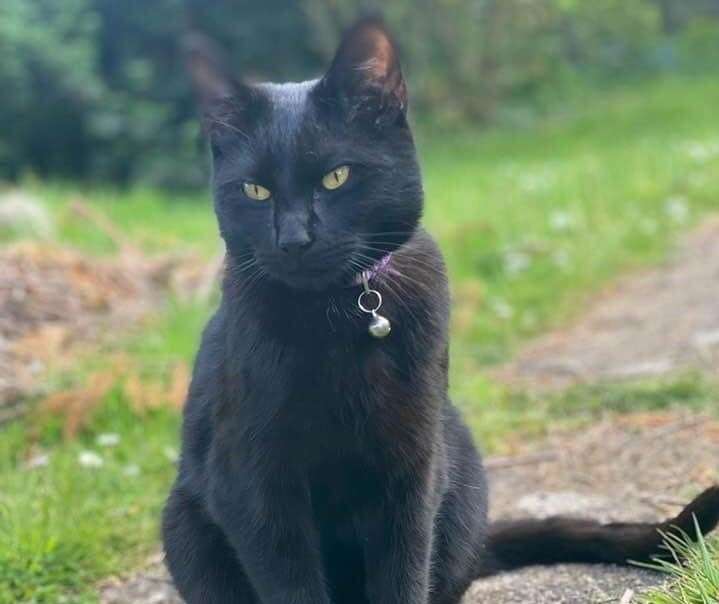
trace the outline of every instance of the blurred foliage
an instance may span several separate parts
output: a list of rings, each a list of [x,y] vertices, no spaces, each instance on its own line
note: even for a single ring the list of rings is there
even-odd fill
[[[244,0],[155,0],[150,3],[137,0],[3,0],[0,4],[0,126],[0,178],[14,179],[29,171],[45,176],[100,179],[123,183],[138,181],[175,188],[200,185],[205,177],[193,105],[179,50],[183,35],[190,29],[205,31],[226,47],[239,71],[248,76],[295,80],[319,73],[330,58],[342,29],[359,14],[376,11],[378,3],[353,0],[265,0],[261,3]],[[624,78],[668,72],[708,69],[719,60],[719,0],[394,0],[382,8],[403,49],[416,112],[435,121],[485,123],[493,120],[518,121],[551,106],[579,86],[603,85]]]

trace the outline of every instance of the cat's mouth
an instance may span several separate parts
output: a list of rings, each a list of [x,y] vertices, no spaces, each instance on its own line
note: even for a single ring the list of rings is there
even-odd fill
[[[294,289],[320,291],[351,281],[357,271],[353,268],[348,259],[342,262],[322,263],[317,263],[309,261],[289,261],[285,259],[285,262],[277,261],[262,262],[264,270],[270,278]]]
[[[374,265],[377,260],[374,249],[371,256],[364,254],[361,242],[346,240],[333,245],[322,244],[300,255],[272,252],[257,255],[257,260],[268,277],[294,289],[303,290],[319,291],[337,287],[345,287],[356,282],[358,275]]]
[[[327,289],[341,284],[349,279],[345,276],[347,272],[335,269],[333,270],[300,271],[292,272],[288,271],[274,277],[290,287],[294,289],[319,291]]]

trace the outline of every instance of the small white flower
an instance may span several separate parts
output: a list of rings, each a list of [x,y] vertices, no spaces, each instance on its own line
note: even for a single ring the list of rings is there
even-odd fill
[[[719,156],[719,142],[704,142],[694,141],[684,145],[684,151],[690,158],[697,162],[705,162]]]
[[[514,314],[514,310],[505,300],[498,299],[492,304],[492,308],[495,314],[499,317],[503,319],[507,319],[511,318]]]
[[[510,251],[505,254],[504,259],[504,267],[506,272],[510,275],[515,275],[524,271],[531,265],[531,257],[524,253],[515,251]]]
[[[179,458],[179,454],[177,450],[173,447],[168,447],[163,448],[163,454],[169,461],[173,463],[177,462]]]
[[[676,222],[681,223],[687,220],[689,213],[689,207],[686,198],[682,197],[672,197],[667,200],[665,206],[665,212],[670,218]]]
[[[103,433],[97,436],[96,442],[98,446],[105,447],[113,447],[118,445],[120,441],[120,436],[115,433]]]
[[[563,211],[554,211],[549,218],[549,225],[552,230],[557,231],[565,231],[570,229],[574,224],[574,217],[570,213]]]
[[[99,455],[93,451],[85,450],[80,453],[78,457],[78,463],[82,466],[88,468],[98,468],[103,466],[104,462],[103,458]]]
[[[46,365],[41,361],[36,359],[31,362],[29,366],[30,372],[34,375],[40,374],[46,370]]]
[[[536,170],[522,173],[519,179],[519,187],[525,192],[530,193],[541,192],[550,188],[556,180],[554,169],[550,166],[545,165],[537,168]]]
[[[123,469],[123,475],[130,477],[134,477],[140,475],[140,467],[135,464],[130,464]]]
[[[26,469],[34,469],[47,466],[49,463],[49,455],[45,453],[40,453],[35,455],[28,459],[25,465]]]
[[[554,264],[561,269],[566,269],[571,265],[571,260],[569,254],[564,250],[558,250],[552,256]]]

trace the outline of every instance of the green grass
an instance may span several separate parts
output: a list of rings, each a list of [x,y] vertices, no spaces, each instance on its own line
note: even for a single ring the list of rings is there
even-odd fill
[[[62,438],[62,419],[37,414],[0,432],[0,604],[88,604],[97,602],[96,582],[106,576],[137,565],[157,546],[159,513],[175,472],[174,457],[177,451],[180,417],[168,407],[138,412],[123,387],[123,375],[118,375],[116,386],[103,396],[90,422],[77,439],[68,441]],[[199,197],[175,200],[153,191],[80,193],[66,186],[29,183],[28,189],[45,200],[55,220],[57,241],[92,254],[111,254],[118,250],[111,238],[71,212],[72,202],[77,198],[102,211],[129,240],[151,253],[190,251],[210,257],[219,248],[210,205]],[[132,358],[134,371],[147,383],[166,381],[176,362],[192,363],[199,334],[211,308],[176,302],[120,339],[78,360],[72,371],[47,377],[51,389],[66,389],[85,385],[93,375],[107,370],[117,353]],[[102,456],[102,467],[84,467],[79,456],[89,452]],[[40,453],[49,457],[46,465],[28,470],[27,461]],[[118,435],[118,445],[106,448],[97,443],[101,434]]]
[[[136,411],[123,387],[123,375],[117,375],[117,385],[104,395],[88,427],[74,440],[63,440],[61,427],[62,419],[38,414],[4,429],[0,436],[0,604],[53,604],[57,602],[88,604],[98,600],[93,584],[103,577],[138,564],[155,546],[158,538],[158,516],[175,471],[180,419],[177,413],[167,408]],[[174,305],[144,328],[143,333],[130,334],[118,348],[133,357],[145,381],[164,380],[174,363],[191,361],[196,346],[195,335],[200,329],[208,311],[204,306]],[[103,369],[118,346],[82,361],[71,374],[55,377],[67,386],[85,383],[90,375]],[[102,456],[101,467],[85,467],[80,462],[80,455],[89,452]],[[49,456],[47,465],[28,470],[27,461],[41,453]],[[97,439],[104,434],[116,434],[120,441],[114,446],[103,446]]]
[[[719,539],[706,539],[699,537],[697,544],[690,544],[690,539],[669,535],[667,539],[667,544],[673,554],[674,560],[660,562],[651,567],[668,574],[670,579],[667,585],[639,596],[638,604],[716,604],[719,600]]]
[[[589,99],[581,113],[554,116],[527,129],[450,133],[422,132],[419,137],[427,190],[426,224],[439,239],[448,261],[455,297],[452,347],[452,391],[478,437],[489,450],[499,451],[507,434],[539,435],[552,422],[582,423],[604,413],[663,409],[676,405],[704,408],[717,398],[717,386],[691,375],[659,381],[577,388],[552,396],[508,390],[487,378],[484,368],[508,358],[523,340],[571,317],[588,297],[621,272],[662,259],[678,235],[716,207],[719,199],[719,113],[719,82],[714,77],[666,80]],[[82,604],[95,601],[91,585],[103,576],[133,567],[154,545],[157,537],[157,515],[174,470],[166,449],[177,446],[178,417],[168,410],[136,412],[119,382],[77,440],[62,441],[58,421],[23,421],[0,433],[0,604],[69,602]],[[219,247],[209,196],[200,194],[179,199],[152,191],[83,191],[68,185],[28,182],[26,187],[45,200],[57,223],[55,239],[90,253],[112,254],[116,249],[114,241],[89,221],[78,218],[69,208],[79,194],[86,203],[104,212],[128,238],[150,252],[194,252],[209,258]],[[121,342],[119,349],[133,359],[149,382],[165,379],[174,361],[191,361],[208,308],[177,305]],[[84,382],[118,350],[118,345],[81,362],[74,372],[52,379],[58,387]],[[23,462],[36,446],[49,454],[49,465],[27,471]],[[77,458],[84,449],[100,453],[105,463],[99,468],[82,467]],[[97,435],[110,432],[120,437],[118,446],[104,449],[96,443]],[[126,476],[128,467],[137,467],[137,476]]]
[[[31,179],[24,186],[46,203],[56,224],[55,239],[89,253],[110,254],[118,250],[116,243],[103,229],[74,212],[73,204],[78,201],[102,213],[131,242],[149,253],[158,253],[192,251],[209,257],[221,249],[211,202],[208,195],[196,194],[170,194],[148,189],[137,189],[126,191],[92,188],[84,192],[76,186],[58,183],[40,183]]]
[[[548,428],[560,425],[566,427],[579,427],[608,414],[620,414],[632,412],[660,412],[679,408],[697,411],[716,411],[716,402],[719,398],[719,384],[697,373],[686,374],[624,382],[578,385],[557,393],[540,393],[529,390],[518,390],[485,380],[482,388],[485,404],[474,401],[458,400],[464,411],[464,417],[484,449],[490,452],[502,452],[506,445],[507,436],[512,435],[514,440],[539,437],[547,433]]]
[[[0,441],[0,599],[1,604],[71,602],[75,604],[96,601],[92,584],[102,577],[139,563],[157,540],[157,519],[174,471],[172,456],[177,445],[178,416],[166,410],[150,412],[139,416],[131,410],[120,390],[107,396],[91,428],[75,441],[62,443],[51,426],[42,432],[38,445],[49,454],[48,466],[31,469],[24,469],[27,440],[37,438],[31,427],[19,423],[4,432]],[[118,434],[121,439],[116,447],[100,447],[95,439],[102,433]],[[78,459],[88,452],[99,455],[103,465],[99,467],[83,467]]]

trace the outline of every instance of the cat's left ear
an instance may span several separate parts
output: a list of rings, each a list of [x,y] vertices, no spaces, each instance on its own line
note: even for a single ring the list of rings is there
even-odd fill
[[[254,97],[252,89],[238,80],[227,66],[224,55],[210,39],[200,34],[190,34],[184,38],[183,48],[187,67],[201,114],[203,129],[212,143],[216,136],[231,131],[238,132],[245,118]]]
[[[352,120],[361,117],[371,118],[377,125],[389,123],[406,114],[407,106],[407,88],[401,69],[397,47],[382,20],[377,18],[368,18],[360,21],[346,33],[334,58],[329,70],[319,85],[323,95],[339,102],[348,119]]]

